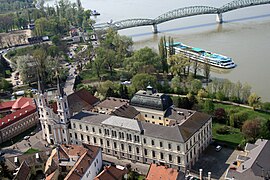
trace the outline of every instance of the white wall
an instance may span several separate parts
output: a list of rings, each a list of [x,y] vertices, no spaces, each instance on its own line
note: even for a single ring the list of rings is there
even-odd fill
[[[85,174],[84,172],[84,176],[80,179],[83,180],[93,180],[100,171],[102,168],[102,158],[101,149],[100,149],[97,156],[96,157],[91,164],[91,165],[87,170]]]

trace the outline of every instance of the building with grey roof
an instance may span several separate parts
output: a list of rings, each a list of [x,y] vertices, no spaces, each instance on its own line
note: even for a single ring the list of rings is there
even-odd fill
[[[83,111],[70,118],[71,126],[70,132],[71,143],[77,144],[86,143],[101,147],[103,153],[114,156],[120,159],[127,159],[144,163],[157,163],[170,166],[184,171],[196,162],[199,156],[208,145],[211,140],[212,135],[211,132],[212,121],[211,116],[204,114],[205,113],[194,112],[179,123],[169,126],[163,126],[138,120],[95,113],[86,111]]]
[[[240,180],[244,179],[253,180],[269,180],[270,178],[270,141],[268,140],[259,139],[253,144],[247,143],[246,147],[245,148],[246,156],[238,156],[236,160],[237,161],[237,165],[231,165],[231,167],[227,170],[226,177],[225,179],[230,180]]]

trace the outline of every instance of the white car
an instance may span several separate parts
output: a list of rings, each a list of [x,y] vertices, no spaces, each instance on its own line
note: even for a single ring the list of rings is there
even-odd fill
[[[26,136],[22,139],[27,140],[31,137],[30,136]]]
[[[218,146],[217,145],[215,149],[217,152],[221,150],[223,148],[219,145]]]

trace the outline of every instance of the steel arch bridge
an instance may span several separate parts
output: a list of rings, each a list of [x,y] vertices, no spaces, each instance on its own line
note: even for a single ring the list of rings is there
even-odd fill
[[[193,6],[185,7],[173,10],[165,13],[161,15],[154,19],[148,19],[140,18],[128,19],[114,22],[110,23],[95,24],[94,27],[96,29],[105,29],[110,27],[116,30],[118,30],[135,27],[152,25],[154,33],[157,33],[157,25],[168,21],[180,18],[206,14],[217,14],[219,19],[220,24],[222,21],[222,13],[242,8],[266,4],[270,4],[270,0],[235,0],[233,1],[228,3],[224,5],[219,8],[207,6]]]
[[[206,14],[217,14],[218,10],[218,8],[211,7],[207,6],[189,6],[191,7],[186,7],[173,10],[163,14],[154,19],[156,24],[159,24],[168,21],[180,18],[192,16]]]

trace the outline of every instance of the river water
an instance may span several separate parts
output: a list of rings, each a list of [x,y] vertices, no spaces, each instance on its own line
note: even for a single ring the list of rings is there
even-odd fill
[[[224,23],[220,25],[216,23],[216,15],[203,15],[183,18],[163,23],[158,25],[159,34],[153,34],[151,26],[132,28],[118,31],[120,34],[132,37],[134,44],[134,48],[137,49],[147,46],[157,50],[157,45],[161,36],[169,36],[173,37],[175,41],[179,41],[192,46],[201,48],[228,56],[233,58],[238,67],[229,71],[223,71],[219,72],[214,69],[211,73],[211,77],[227,78],[233,82],[239,81],[243,83],[247,83],[252,86],[252,91],[257,93],[265,101],[270,101],[270,57],[267,55],[270,50],[270,5],[262,5],[260,6],[250,7],[236,10],[223,14]],[[161,0],[81,0],[83,7],[87,9],[96,10],[102,14],[94,19],[99,23],[103,23],[111,20],[116,21],[131,18],[155,18],[160,15],[174,9],[189,6],[207,6],[220,7],[231,0],[169,0],[167,1]],[[54,1],[48,1],[49,4],[54,4]]]

